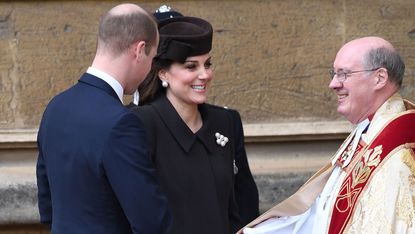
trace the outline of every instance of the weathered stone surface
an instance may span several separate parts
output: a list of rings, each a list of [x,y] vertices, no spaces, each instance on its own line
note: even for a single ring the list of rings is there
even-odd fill
[[[307,179],[311,177],[314,172],[300,172],[298,173],[285,173],[267,174],[255,175],[254,178],[256,182],[259,191],[260,207],[260,213],[262,213],[291,195],[298,190],[298,188],[302,186]]]
[[[35,171],[33,156],[31,161],[27,161],[23,164],[23,159],[20,163],[5,161],[3,161],[0,171],[0,224],[8,224],[39,223],[39,217],[37,207],[37,193]]]
[[[402,93],[408,99],[415,101],[415,51],[414,42],[415,2],[411,0],[384,1],[322,0],[313,1],[293,0],[274,1],[270,0],[253,1],[249,0],[239,1],[172,1],[171,6],[187,15],[199,16],[210,21],[214,27],[214,47],[212,53],[216,77],[213,83],[210,95],[210,102],[220,105],[226,105],[239,110],[245,123],[315,120],[322,121],[340,119],[335,110],[335,97],[327,87],[329,80],[327,72],[338,48],[346,41],[360,36],[375,35],[384,37],[392,42],[401,53],[407,64],[407,71]],[[116,1],[0,1],[0,101],[0,129],[29,128],[36,128],[46,105],[51,98],[74,83],[90,64],[94,54],[98,21],[101,14],[119,2]],[[165,2],[157,1],[140,1],[143,7],[152,11]]]
[[[39,217],[37,209],[37,191],[36,184],[33,183],[29,184],[17,184],[4,188],[0,188],[1,199],[0,200],[0,224],[27,223],[35,223],[39,222]]]

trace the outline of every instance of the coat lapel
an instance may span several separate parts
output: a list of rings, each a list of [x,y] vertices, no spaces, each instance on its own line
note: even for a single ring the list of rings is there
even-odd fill
[[[188,154],[196,138],[195,134],[191,131],[180,117],[176,110],[164,95],[160,95],[151,105],[153,106],[165,125],[181,147]]]
[[[200,105],[199,106],[199,110],[201,114],[203,121],[203,125],[202,127],[196,134],[198,138],[203,144],[208,152],[208,153],[212,153],[212,150],[216,148],[214,147],[220,147],[216,144],[215,131],[215,126],[219,126],[213,122],[218,121],[215,116],[211,115],[210,116],[209,108],[206,104],[202,104]]]
[[[202,117],[203,125],[201,129],[195,133],[192,132],[181,118],[173,106],[169,101],[164,95],[160,95],[151,105],[153,106],[168,129],[173,136],[186,153],[189,153],[192,146],[196,140],[199,140],[205,147],[208,153],[211,154],[216,147],[219,147],[216,142],[215,134],[217,130],[216,130],[215,126],[221,126],[215,121],[219,121],[216,117],[210,114],[210,110],[208,104],[202,104],[198,105],[198,107]]]

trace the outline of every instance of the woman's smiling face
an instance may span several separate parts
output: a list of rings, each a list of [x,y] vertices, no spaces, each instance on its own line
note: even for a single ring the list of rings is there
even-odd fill
[[[207,99],[207,94],[211,81],[213,78],[213,73],[211,61],[211,56],[208,54],[188,57],[183,64],[179,63],[173,63],[168,69],[159,71],[159,79],[167,81],[169,85],[166,92],[168,99],[172,102],[177,102],[182,104],[195,105],[204,103]]]

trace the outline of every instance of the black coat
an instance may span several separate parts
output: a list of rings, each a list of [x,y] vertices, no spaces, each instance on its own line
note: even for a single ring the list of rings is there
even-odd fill
[[[184,234],[189,233],[233,233],[248,221],[246,219],[241,224],[235,199],[234,189],[247,192],[243,198],[237,200],[254,205],[243,206],[245,211],[250,213],[248,222],[258,215],[258,193],[247,163],[243,142],[243,135],[242,126],[239,115],[236,111],[231,111],[224,108],[206,104],[198,105],[203,121],[203,127],[194,134],[183,121],[165,96],[160,96],[149,105],[133,108],[133,112],[137,114],[144,124],[148,138],[151,158],[155,163],[161,185],[168,198],[173,217],[172,233]],[[245,158],[241,163],[235,162],[239,169],[237,176],[246,180],[236,186],[234,179],[234,159]],[[217,132],[229,138],[229,142],[223,147],[217,144],[215,134]],[[242,149],[236,150],[244,156],[237,157],[234,150],[242,146]],[[236,133],[241,135],[237,137]]]
[[[228,109],[232,116],[235,135],[235,164],[237,168],[237,172],[235,175],[235,182],[234,187],[235,193],[235,197],[239,210],[240,219],[243,226],[244,226],[259,216],[259,202],[258,191],[257,187],[250,170],[244,143],[244,135],[243,128],[240,116],[238,112],[232,109]]]

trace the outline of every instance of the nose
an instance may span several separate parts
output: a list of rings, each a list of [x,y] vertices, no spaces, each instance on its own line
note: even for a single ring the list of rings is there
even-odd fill
[[[199,79],[209,79],[211,77],[211,73],[212,73],[210,69],[207,69],[203,67],[203,68],[200,69],[200,72],[198,76]]]
[[[343,86],[343,83],[339,81],[337,80],[339,79],[334,78],[330,81],[329,86],[329,88],[334,90],[335,89],[339,88]]]

